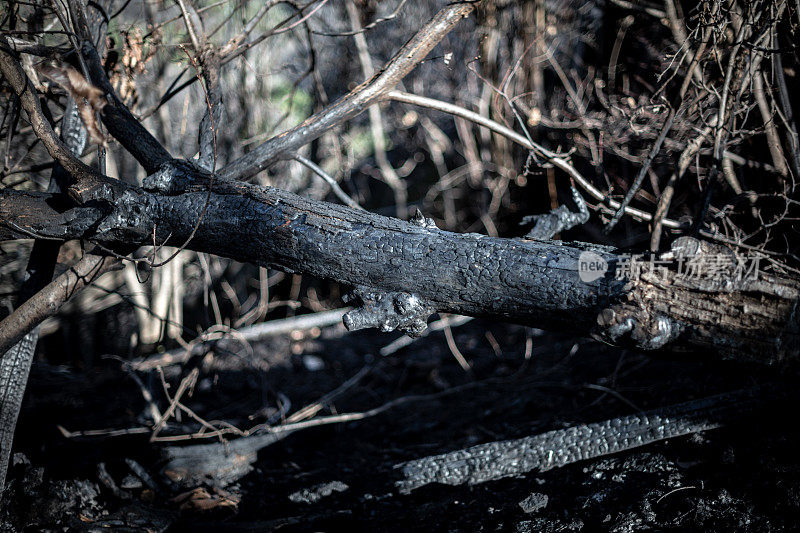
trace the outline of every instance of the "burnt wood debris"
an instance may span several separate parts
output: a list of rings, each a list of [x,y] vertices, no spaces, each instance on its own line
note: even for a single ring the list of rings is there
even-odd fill
[[[763,406],[766,396],[781,396],[774,391],[766,391],[758,387],[599,422],[576,426],[515,440],[488,443],[436,456],[427,457],[400,464],[395,467],[402,472],[402,479],[395,483],[401,492],[407,493],[431,483],[454,485],[467,484],[472,485],[522,474],[532,471],[541,472],[584,460],[615,453],[670,438],[713,429],[745,415],[753,408]]]
[[[139,246],[167,245],[215,254],[251,264],[317,276],[353,287],[343,319],[348,330],[371,328],[420,335],[435,312],[490,317],[645,350],[698,354],[774,365],[795,359],[800,351],[799,282],[792,277],[755,271],[742,272],[740,249],[701,228],[674,241],[667,252],[654,252],[633,263],[625,251],[601,245],[552,241],[553,235],[587,221],[590,214],[580,191],[597,199],[599,192],[583,180],[564,153],[550,151],[511,131],[508,137],[575,181],[572,190],[577,212],[563,207],[526,221],[535,225],[524,238],[500,238],[442,230],[417,210],[408,221],[306,198],[277,188],[246,183],[247,179],[281,160],[295,159],[297,150],[337,125],[380,103],[394,101],[406,106],[431,104],[393,89],[480,1],[449,4],[417,32],[377,74],[301,124],[269,140],[218,170],[212,128],[222,120],[219,67],[231,59],[234,47],[214,47],[194,20],[198,13],[184,12],[209,95],[209,109],[200,125],[200,155],[196,161],[177,160],[142,126],[114,91],[105,73],[83,0],[69,0],[77,56],[90,82],[102,91],[106,103],[98,115],[110,136],[132,154],[148,174],[141,186],[114,180],[78,160],[86,142],[86,131],[72,136],[66,124],[57,136],[42,109],[34,87],[21,65],[19,44],[0,35],[0,70],[29,118],[34,131],[56,163],[48,193],[0,188],[0,240],[35,239],[27,280],[19,294],[18,308],[0,323],[0,484],[7,468],[12,436],[36,342],[36,327],[81,288],[121,264],[122,257]],[[398,465],[406,479],[397,486],[407,492],[428,483],[475,483],[537,468],[542,470],[665,438],[715,427],[752,403],[759,394],[749,391],[718,399],[490,445]],[[257,450],[290,433],[247,436],[228,445],[214,444],[165,449],[165,475],[188,486],[217,469],[221,486],[247,472]],[[60,243],[79,238],[90,250],[76,265],[53,278]],[[500,133],[504,126],[443,104],[439,107]],[[725,257],[714,273],[685,276],[684,268]],[[642,215],[624,202],[607,201],[607,211]],[[678,224],[662,217],[658,224]],[[517,465],[505,471],[496,464]]]

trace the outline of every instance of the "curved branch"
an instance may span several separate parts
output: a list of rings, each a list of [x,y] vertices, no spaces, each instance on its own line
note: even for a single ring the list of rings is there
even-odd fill
[[[13,346],[20,342],[31,329],[47,318],[54,315],[67,300],[102,274],[116,268],[121,264],[119,260],[109,257],[88,254],[77,263],[50,283],[21,305],[0,323],[0,354],[4,354]]]
[[[125,104],[118,98],[105,73],[99,56],[93,45],[88,41],[84,41],[82,51],[92,83],[101,89],[109,100],[109,104],[105,106],[101,115],[101,119],[108,131],[144,168],[148,175],[156,172],[161,165],[171,160],[172,156],[155,138],[132,114]]]
[[[232,162],[222,169],[218,174],[225,180],[239,180],[248,178],[263,170],[277,159],[293,157],[292,152],[317,138],[331,128],[361,113],[371,105],[379,101],[420,62],[425,58],[435,45],[475,8],[471,3],[457,3],[444,8],[436,15],[410,40],[400,50],[387,64],[383,70],[330,106],[309,118],[294,128],[271,138],[247,154]]]
[[[161,165],[171,160],[171,155],[146,129],[134,116],[116,94],[104,70],[102,61],[93,43],[93,35],[84,10],[84,5],[79,0],[69,0],[70,10],[74,17],[73,21],[74,29],[82,42],[80,51],[86,64],[89,78],[92,83],[103,91],[110,104],[105,106],[101,115],[101,119],[111,135],[142,165],[148,174],[156,172]]]
[[[14,92],[19,98],[22,106],[28,114],[35,135],[40,139],[50,155],[71,175],[74,181],[69,192],[80,201],[85,201],[91,198],[91,192],[103,185],[115,188],[115,181],[107,178],[95,169],[85,164],[77,158],[55,132],[43,113],[40,103],[33,86],[17,60],[9,53],[11,49],[8,41],[5,37],[0,35],[0,70]]]
[[[605,195],[580,174],[571,163],[560,154],[552,151],[528,139],[524,136],[505,126],[480,114],[457,105],[430,98],[397,91],[389,91],[386,95],[387,99],[420,106],[450,114],[473,122],[509,139],[530,150],[534,151],[556,167],[568,174],[579,186],[597,200],[606,201],[609,207],[616,209],[620,208],[621,204]],[[652,219],[652,214],[625,205],[625,212],[641,220],[648,221]],[[679,223],[666,218],[663,222],[666,227],[676,228],[680,227]]]

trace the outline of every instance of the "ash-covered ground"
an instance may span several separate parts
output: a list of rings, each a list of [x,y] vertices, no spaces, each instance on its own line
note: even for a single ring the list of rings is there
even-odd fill
[[[683,358],[656,358],[518,326],[475,320],[452,328],[453,341],[471,367],[466,371],[456,360],[442,331],[434,332],[387,357],[378,355],[398,334],[348,333],[338,326],[258,343],[251,354],[206,356],[187,406],[196,412],[243,428],[279,418],[311,405],[359,373],[363,376],[307,421],[347,413],[365,413],[395,401],[372,417],[297,430],[259,452],[252,471],[224,488],[206,482],[182,487],[163,475],[162,447],[198,442],[149,443],[150,434],[65,437],[65,433],[99,429],[139,428],[147,405],[135,380],[114,357],[87,371],[39,362],[34,369],[16,437],[16,460],[5,496],[3,528],[19,531],[253,531],[420,530],[443,531],[780,531],[794,529],[800,508],[800,472],[797,459],[798,433],[794,401],[768,403],[721,429],[668,440],[559,468],[470,486],[429,485],[405,495],[395,487],[403,474],[394,466],[405,461],[493,441],[517,438],[765,383],[792,383],[793,371]],[[164,378],[175,386],[189,369],[166,368]],[[161,379],[157,371],[139,376],[148,386]]]

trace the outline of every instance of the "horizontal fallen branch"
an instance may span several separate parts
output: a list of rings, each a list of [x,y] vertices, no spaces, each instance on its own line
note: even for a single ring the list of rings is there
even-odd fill
[[[37,237],[63,239],[82,238],[104,246],[165,244],[180,245],[192,236],[187,248],[262,266],[304,273],[355,286],[353,301],[357,308],[344,316],[348,328],[373,327],[420,333],[433,312],[490,317],[582,336],[593,335],[609,342],[650,350],[670,348],[771,363],[797,356],[800,345],[800,322],[795,309],[800,293],[798,281],[758,272],[738,282],[734,277],[735,257],[730,250],[686,237],[678,240],[670,262],[647,269],[648,260],[636,265],[626,256],[606,247],[578,243],[494,238],[476,234],[458,234],[437,229],[431,220],[418,214],[408,222],[324,202],[309,200],[278,189],[242,183],[216,182],[210,196],[202,173],[181,162],[168,165],[145,181],[145,188],[130,187],[111,205],[102,202],[80,207],[63,208],[50,194],[0,190],[0,239]],[[674,269],[686,258],[726,264],[705,276],[689,276]],[[583,267],[601,269],[590,279],[580,274]],[[650,258],[663,264],[667,256]]]
[[[272,336],[285,335],[297,330],[303,331],[316,327],[325,327],[339,323],[344,315],[349,309],[345,308],[282,319],[268,321],[237,329],[235,336],[230,340],[253,342]],[[201,338],[190,347],[174,349],[147,357],[131,363],[131,368],[138,371],[145,371],[171,365],[184,363],[193,357],[202,353],[207,349],[209,344],[219,342],[220,338],[208,339]]]

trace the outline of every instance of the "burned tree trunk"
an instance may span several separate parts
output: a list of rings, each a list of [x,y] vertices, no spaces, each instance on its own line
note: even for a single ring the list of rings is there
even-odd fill
[[[49,195],[0,190],[0,238],[81,238],[106,246],[168,244],[289,271],[301,272],[352,285],[361,306],[344,317],[349,329],[371,327],[415,333],[423,330],[428,317],[436,311],[491,317],[579,335],[592,335],[607,341],[648,350],[691,350],[772,364],[798,355],[798,320],[794,312],[799,293],[796,281],[753,270],[742,272],[742,260],[725,248],[688,238],[679,239],[671,252],[644,262],[596,245],[520,239],[505,239],[443,231],[419,214],[407,222],[332,204],[309,200],[274,188],[227,182],[212,184],[210,193],[206,175],[183,162],[169,164],[147,180],[144,188],[130,187],[112,203],[104,202],[58,211]],[[596,275],[581,274],[581,265],[596,265]]]

